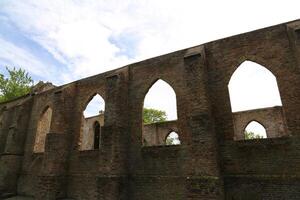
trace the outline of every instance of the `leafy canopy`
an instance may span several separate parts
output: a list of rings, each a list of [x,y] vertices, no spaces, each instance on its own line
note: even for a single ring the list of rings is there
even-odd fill
[[[143,111],[143,123],[145,124],[149,124],[159,122],[163,122],[167,120],[167,116],[165,111],[158,110],[150,108],[144,108]]]
[[[175,138],[167,137],[166,140],[166,145],[174,145],[175,142]]]
[[[250,131],[246,131],[245,129],[244,136],[245,134],[245,139],[260,139],[264,137],[260,135]]]
[[[178,137],[170,137],[170,136],[166,138],[166,145],[175,145],[180,144],[180,141]]]
[[[20,69],[16,69],[15,66],[11,71],[7,66],[6,69],[9,75],[7,78],[3,75],[5,74],[0,74],[0,102],[8,101],[24,95],[29,93],[31,88],[33,85],[33,81],[32,79],[25,70]]]

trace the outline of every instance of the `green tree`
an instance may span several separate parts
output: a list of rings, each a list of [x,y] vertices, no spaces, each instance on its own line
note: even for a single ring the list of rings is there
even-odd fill
[[[20,69],[16,69],[15,66],[11,71],[7,66],[6,69],[9,75],[7,78],[3,75],[5,74],[0,74],[0,102],[8,101],[24,95],[29,93],[31,88],[33,85],[33,81],[32,79],[25,70]]]
[[[166,140],[166,145],[174,145],[175,142],[175,138],[167,137]]]
[[[163,122],[167,120],[167,116],[165,111],[158,110],[150,108],[144,108],[143,111],[143,123],[145,124],[149,124],[159,122]]]
[[[244,131],[245,139],[259,139],[264,137],[262,136],[250,131],[245,131],[247,130]]]
[[[167,136],[166,141],[166,145],[178,145],[182,143],[180,142],[178,134],[176,132],[172,132]]]

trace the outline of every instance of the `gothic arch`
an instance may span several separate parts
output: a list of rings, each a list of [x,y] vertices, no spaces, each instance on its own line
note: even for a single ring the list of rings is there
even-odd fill
[[[143,97],[143,102],[145,98],[145,97],[149,91],[158,81],[162,81],[169,85],[172,89],[174,92],[176,96],[177,99],[177,94],[178,92],[176,88],[176,84],[175,84],[170,80],[169,80],[162,78],[156,78],[152,80],[151,79],[150,84],[146,84],[147,86],[146,85],[145,90],[144,88],[142,93]]]
[[[172,130],[166,135],[165,140],[165,144],[168,145],[179,145],[181,144],[180,135],[177,131]],[[171,144],[168,144],[168,138],[170,138],[171,134],[173,134],[174,132],[174,136],[176,133],[176,135],[174,138],[173,136],[171,137],[173,140]]]
[[[277,106],[282,105],[281,98],[276,77],[272,72],[265,67],[255,62],[249,61],[245,61],[239,65],[232,75],[228,84],[228,88],[230,100],[231,107],[234,112],[238,111],[255,109],[260,108],[266,107]]]
[[[252,123],[256,123],[263,128],[265,132],[265,137],[263,134],[263,138],[268,138],[268,132],[266,126],[262,123],[254,119],[254,120],[249,121],[244,127],[242,130],[243,130],[243,134],[245,135],[245,132],[248,126]]]
[[[145,105],[145,101],[147,97],[148,93],[149,95],[150,90],[156,86],[157,83],[158,85],[160,81],[162,83],[160,84],[165,84],[165,86],[168,91],[169,92],[174,94],[175,99],[172,100],[175,100],[175,108],[171,108],[176,110],[176,121],[178,117],[177,106],[178,108],[177,103],[177,96],[176,92],[172,86],[167,82],[162,79],[156,79],[150,86],[146,91],[146,92],[143,97],[143,108]],[[155,95],[157,95],[156,93]]]
[[[143,100],[142,119],[143,117],[142,142],[145,138],[151,138],[151,145],[161,145],[165,143],[166,134],[165,130],[163,131],[161,130],[167,128],[163,126],[169,126],[170,124],[165,122],[171,122],[177,124],[178,115],[177,108],[177,96],[175,91],[171,85],[165,81],[161,79],[156,79],[152,82],[151,86],[147,88],[147,92],[144,95]],[[158,118],[155,112],[161,111],[165,112],[160,114]],[[154,136],[159,139],[154,143]],[[150,127],[158,127],[154,129]]]
[[[84,103],[80,105],[82,105],[80,109],[82,112],[84,111],[93,99],[95,96],[99,95],[104,101],[105,102],[106,102],[104,94],[103,94],[99,92],[93,92],[95,93],[91,93],[93,94],[91,95],[86,96],[84,100],[83,101]]]
[[[38,120],[36,132],[34,148],[33,151],[36,153],[40,153],[45,151],[45,149],[46,135],[49,133],[51,124],[52,114],[52,109],[50,106],[46,106],[48,107],[45,107],[43,111],[42,111]]]
[[[256,56],[251,56],[247,55],[249,56],[244,56],[238,59],[234,62],[233,66],[230,70],[229,72],[229,76],[227,76],[226,81],[227,85],[228,85],[231,79],[231,78],[236,71],[243,63],[248,62],[252,62],[257,64],[265,68],[266,69],[277,79],[278,74],[277,71],[276,66],[275,68],[274,64],[269,61],[267,62],[263,59]]]
[[[97,120],[99,124],[99,131],[100,131],[100,127],[104,125],[105,112],[105,108],[106,104],[104,98],[98,93],[94,93],[94,94],[88,97],[85,102],[81,112],[81,118],[80,125],[81,123],[80,129],[80,133],[78,141],[79,150],[84,150],[99,149],[99,144],[101,143],[95,144],[95,128],[94,126]],[[92,112],[87,114],[85,117],[84,113],[88,108],[90,104],[95,104],[93,108],[92,106]],[[94,102],[92,101],[96,98],[98,98],[98,101]],[[98,148],[94,148],[96,144]],[[100,105],[103,103],[105,105]],[[100,136],[100,132],[99,133],[99,138]]]

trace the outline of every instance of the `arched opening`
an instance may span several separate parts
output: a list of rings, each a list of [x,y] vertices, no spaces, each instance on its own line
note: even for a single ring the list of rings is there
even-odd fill
[[[81,123],[81,127],[79,143],[80,150],[86,150],[99,149],[100,146],[101,128],[104,124],[105,100],[98,94],[94,94],[88,103],[84,111],[83,112]]]
[[[100,145],[101,129],[100,125],[98,121],[97,120],[94,124],[94,149],[99,149]]]
[[[233,112],[262,108],[282,105],[279,91],[276,78],[268,69],[263,66],[251,61],[244,61],[235,71],[231,77],[228,86],[232,111]]]
[[[167,126],[177,126],[177,107],[176,96],[175,92],[171,86],[163,80],[159,79],[154,83],[148,91],[144,98],[143,117],[143,145],[153,146],[154,145],[165,145],[164,137],[162,137],[162,134],[165,133],[163,129],[171,129]]]
[[[47,107],[42,113],[38,121],[36,134],[34,148],[34,152],[37,153],[43,152],[45,151],[45,147],[46,135],[49,133],[50,129],[52,114],[52,109],[49,107]]]
[[[165,144],[168,145],[180,145],[181,143],[179,137],[179,136],[176,132],[172,131],[173,132],[169,133],[167,137],[166,136]]]
[[[244,136],[246,140],[249,139],[256,139],[267,138],[267,133],[265,128],[261,124],[256,121],[251,121],[246,127],[244,130]]]
[[[284,119],[281,100],[276,78],[268,69],[261,65],[251,61],[244,61],[234,72],[229,82],[228,87],[235,131],[235,139],[239,140],[244,138],[243,130],[244,122],[251,119],[256,118],[262,119],[267,122],[267,127],[274,127],[270,131],[271,137],[278,137],[284,135],[282,125],[284,124]]]
[[[101,95],[97,94],[96,93],[88,103],[83,113],[84,117],[87,118],[99,115],[99,114],[103,114],[105,110],[105,102]]]

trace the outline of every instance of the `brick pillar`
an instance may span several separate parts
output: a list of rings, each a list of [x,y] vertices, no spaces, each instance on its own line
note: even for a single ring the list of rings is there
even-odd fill
[[[295,60],[296,60],[298,68],[299,66],[300,68],[300,21],[297,21],[287,24],[287,33],[289,37],[290,46],[293,52]]]
[[[289,133],[288,134],[300,136],[300,117],[299,113],[300,107],[300,87],[296,87],[300,84],[300,20],[289,23],[286,25],[287,33],[289,41],[290,47],[290,54],[289,58],[293,58],[289,64],[289,65],[283,66],[292,71],[291,75],[283,75],[279,77],[276,77],[281,97],[283,109],[283,112],[286,122]]]
[[[99,172],[98,183],[99,199],[107,200],[120,199],[126,199],[127,193],[127,184],[125,184],[127,177],[127,145],[128,137],[127,127],[128,119],[126,113],[128,113],[127,98],[127,76],[125,72],[111,76],[106,78],[106,98],[105,119],[102,135],[101,147],[105,167],[106,170]]]
[[[16,140],[14,139],[18,138],[18,134],[17,136],[18,131],[17,127],[15,125],[11,125],[7,133],[7,139],[4,151],[1,156],[0,161],[0,197],[3,196],[1,195],[6,196],[17,193],[17,182],[18,176],[21,166],[23,156],[22,152],[16,150],[18,149],[13,147],[16,145]]]
[[[223,187],[218,160],[217,140],[214,128],[214,120],[212,116],[210,103],[208,83],[207,82],[207,75],[205,59],[205,52],[203,46],[199,46],[188,50],[184,58],[185,74],[186,78],[190,104],[187,116],[188,124],[191,135],[190,143],[188,148],[190,156],[192,159],[188,162],[187,169],[189,176],[186,180],[187,186],[187,199],[223,199]]]
[[[17,182],[18,178],[21,168],[23,157],[24,152],[23,147],[24,149],[24,144],[28,123],[29,116],[31,107],[31,101],[27,101],[21,106],[18,105],[10,109],[5,112],[10,117],[4,117],[7,119],[3,122],[7,125],[7,129],[1,129],[1,133],[2,138],[6,134],[6,140],[3,151],[0,158],[0,197],[8,196],[13,195],[17,193]]]
[[[39,176],[38,187],[37,185],[38,190],[36,199],[54,200],[58,198],[66,197],[67,181],[66,173],[67,169],[67,162],[68,150],[66,146],[70,140],[70,135],[61,133],[48,133],[46,137],[45,151],[42,169]]]
[[[68,160],[71,138],[71,134],[67,131],[69,131],[69,127],[67,121],[70,123],[70,119],[67,118],[67,116],[71,116],[70,114],[72,106],[72,98],[66,96],[60,91],[54,92],[53,103],[53,111],[50,130],[46,137],[45,149],[42,166],[38,179],[39,179],[37,188],[36,199],[54,200],[60,198],[65,198],[67,194],[67,178]],[[68,93],[67,91],[64,92]]]

